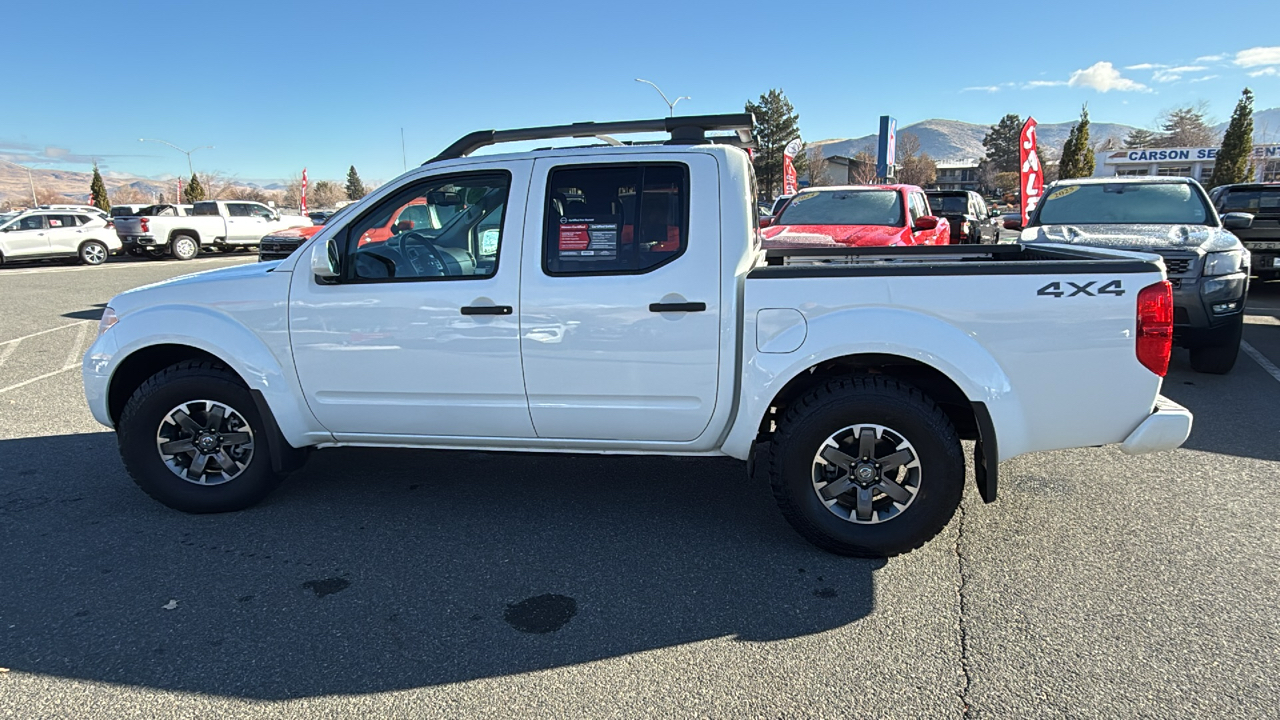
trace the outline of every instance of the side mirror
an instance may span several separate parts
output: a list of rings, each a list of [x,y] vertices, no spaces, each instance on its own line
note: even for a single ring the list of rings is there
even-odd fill
[[[1020,215],[1007,214],[1003,216],[1002,221],[1003,228],[1009,230],[1021,231],[1023,228]]]
[[[332,238],[322,243],[318,243],[313,246],[311,256],[311,271],[318,278],[326,280],[338,277],[339,273],[340,263],[337,244]]]
[[[1232,212],[1223,215],[1222,219],[1224,228],[1230,230],[1250,228],[1255,216],[1249,213]]]
[[[917,219],[913,231],[919,231],[932,230],[938,228],[939,220],[936,216],[926,215]]]
[[[767,228],[772,226],[774,222],[775,218],[772,216],[767,216],[759,218],[759,228]]]

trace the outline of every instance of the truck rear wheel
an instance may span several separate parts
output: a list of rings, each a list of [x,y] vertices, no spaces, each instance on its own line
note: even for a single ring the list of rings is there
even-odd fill
[[[1214,337],[1204,343],[1190,348],[1190,362],[1192,369],[1198,372],[1212,374],[1226,374],[1233,368],[1237,358],[1242,337],[1243,316],[1221,331],[1215,331]]]
[[[190,235],[180,234],[173,237],[171,241],[171,250],[174,257],[179,260],[191,260],[198,256],[200,249],[200,245],[198,240]]]
[[[273,471],[267,429],[247,388],[223,364],[211,361],[187,361],[171,366],[147,380],[130,397],[117,424],[118,444],[127,470],[141,490],[167,506],[187,513],[208,513],[241,510],[257,503],[278,486],[283,477]]]
[[[818,547],[837,554],[864,557],[885,557],[910,552],[938,534],[949,522],[962,498],[965,470],[958,436],[948,417],[918,388],[881,375],[865,375],[829,381],[792,403],[778,423],[777,433],[764,449],[764,466],[782,514],[799,534]]]

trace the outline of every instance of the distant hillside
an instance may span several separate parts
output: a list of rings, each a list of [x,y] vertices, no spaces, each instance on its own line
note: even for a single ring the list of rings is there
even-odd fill
[[[991,126],[942,119],[930,119],[899,128],[899,132],[910,132],[919,137],[923,151],[938,161],[973,159],[983,158],[985,151],[981,141]],[[855,138],[822,140],[810,143],[810,149],[821,147],[826,156],[840,155],[850,156],[864,149],[874,154],[878,140],[878,133]],[[1256,112],[1254,116],[1254,138],[1257,143],[1280,142],[1280,107]],[[1053,157],[1057,157],[1075,121],[1059,123],[1042,123],[1038,127],[1040,145]],[[1090,124],[1090,140],[1095,143],[1110,137],[1120,141],[1135,128],[1124,124],[1095,122]],[[1227,123],[1223,123],[1214,128],[1220,133],[1225,130]]]
[[[37,190],[42,192],[49,191],[63,195],[77,202],[90,202],[89,190],[92,174],[88,172],[32,168],[31,175]],[[149,201],[161,193],[172,199],[177,194],[177,181],[176,177],[149,178],[112,171],[102,173],[109,192],[127,186],[137,191]],[[0,164],[0,202],[9,201],[15,204],[27,205],[31,200],[31,191],[27,171],[8,164]],[[260,188],[270,191],[278,188],[283,189],[283,185],[274,184],[263,187],[252,183],[232,181],[231,187]]]

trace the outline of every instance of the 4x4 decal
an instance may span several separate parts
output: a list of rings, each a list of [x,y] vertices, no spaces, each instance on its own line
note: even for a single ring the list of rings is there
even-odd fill
[[[1073,297],[1082,295],[1090,297],[1102,295],[1124,296],[1125,291],[1120,280],[1110,280],[1096,290],[1092,288],[1100,281],[1091,281],[1080,284],[1074,282],[1066,281],[1067,289],[1063,288],[1063,282],[1059,281],[1051,282],[1037,290],[1037,295],[1055,297]]]

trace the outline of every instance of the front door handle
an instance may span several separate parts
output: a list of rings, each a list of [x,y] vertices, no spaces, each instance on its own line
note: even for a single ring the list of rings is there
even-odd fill
[[[494,306],[461,306],[461,314],[466,315],[509,315],[513,314],[513,306],[492,305]]]
[[[701,312],[707,310],[705,302],[684,302],[682,303],[652,303],[648,306],[650,311],[659,313],[664,312]]]

